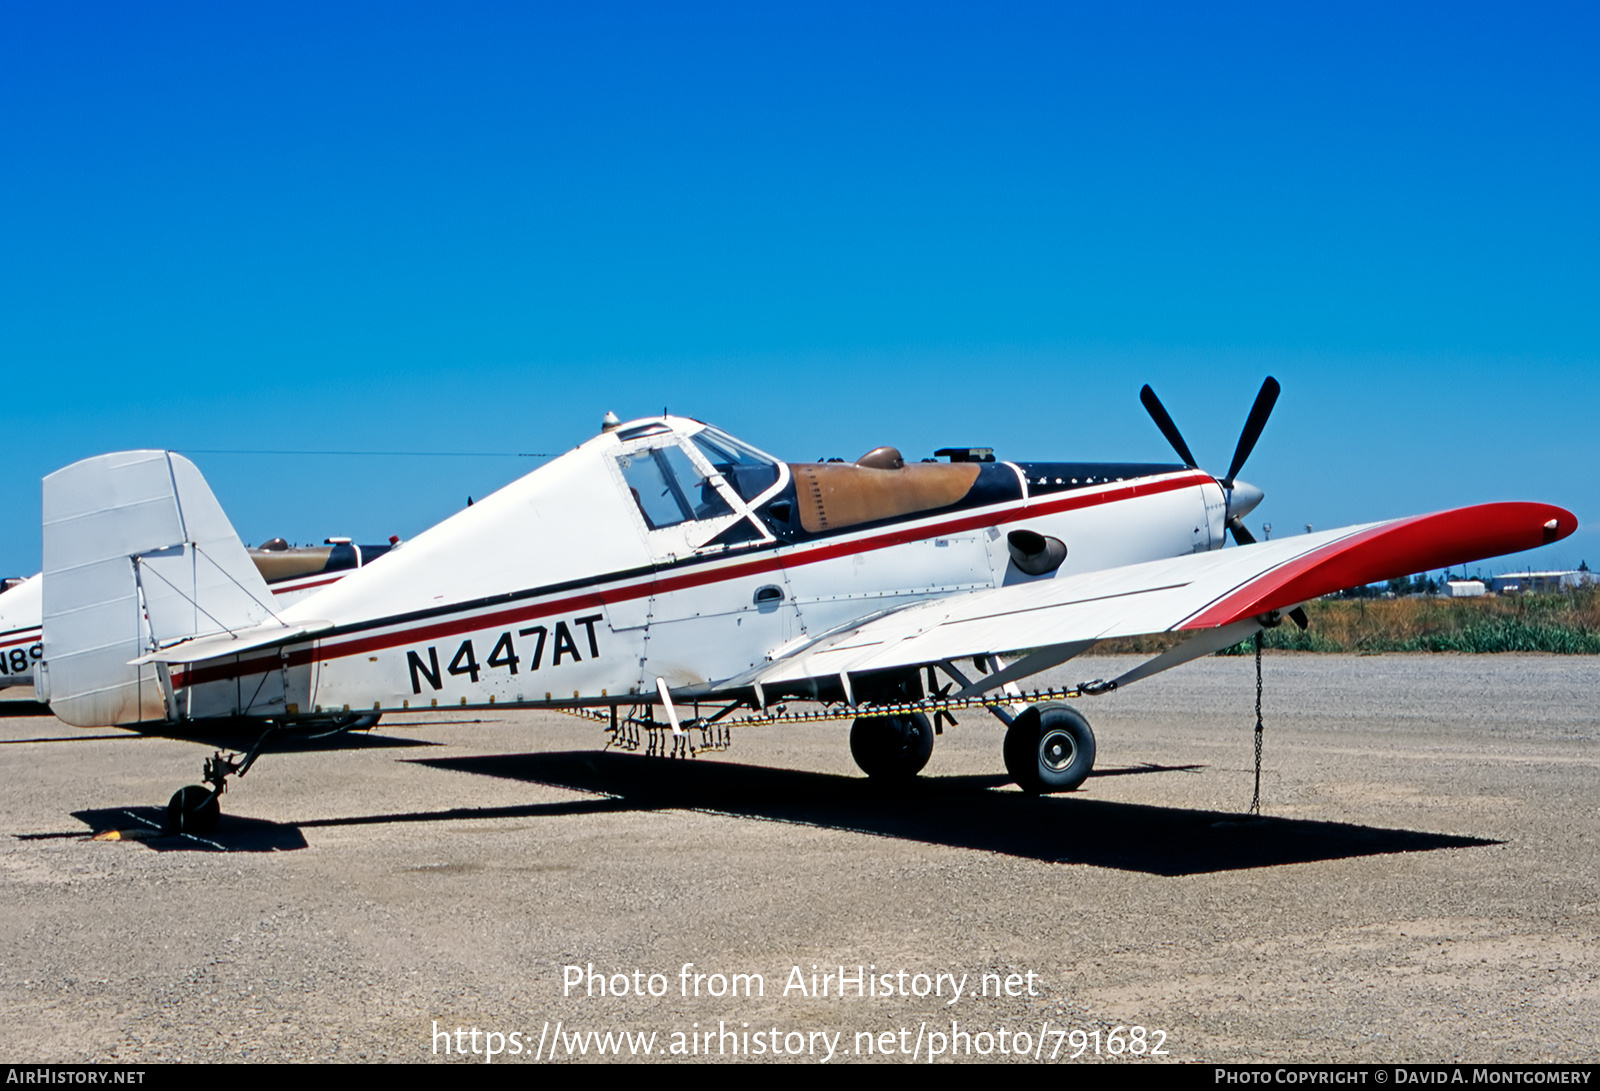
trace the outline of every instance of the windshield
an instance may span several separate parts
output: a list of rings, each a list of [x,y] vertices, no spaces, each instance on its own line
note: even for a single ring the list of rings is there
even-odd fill
[[[707,427],[690,439],[716,470],[742,499],[749,503],[779,480],[779,465],[767,456],[712,427]]]

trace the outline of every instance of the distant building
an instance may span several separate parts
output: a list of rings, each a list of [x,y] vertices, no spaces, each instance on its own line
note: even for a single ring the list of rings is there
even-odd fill
[[[1484,583],[1478,580],[1461,580],[1444,582],[1441,592],[1446,597],[1455,598],[1478,597],[1486,594],[1486,588]]]
[[[1521,592],[1552,593],[1595,585],[1595,574],[1585,569],[1576,570],[1515,573],[1492,578],[1492,589],[1497,593],[1516,593]]]

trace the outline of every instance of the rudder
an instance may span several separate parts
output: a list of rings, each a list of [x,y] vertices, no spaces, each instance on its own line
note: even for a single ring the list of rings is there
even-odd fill
[[[43,658],[35,684],[58,718],[78,726],[127,725],[178,718],[164,664],[132,665],[129,661],[182,639],[257,626],[272,617],[270,592],[200,472],[188,459],[167,451],[134,451],[104,455],[78,462],[46,477],[43,484]]]

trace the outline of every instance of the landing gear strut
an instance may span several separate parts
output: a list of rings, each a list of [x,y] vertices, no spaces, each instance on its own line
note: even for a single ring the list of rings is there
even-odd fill
[[[1006,734],[1003,750],[1007,770],[1021,789],[1032,795],[1069,791],[1079,787],[1092,770],[1095,758],[1095,740],[1087,719],[1066,704],[1046,703],[1030,707],[1015,717]]]
[[[204,762],[202,779],[211,786],[191,785],[181,789],[171,797],[167,809],[169,831],[173,833],[207,834],[215,828],[220,817],[220,797],[226,789],[227,776],[243,776],[258,757],[267,741],[280,727],[273,722],[250,749],[241,758],[218,751]]]
[[[874,780],[903,780],[912,778],[926,765],[931,755],[934,741],[934,730],[927,716],[919,713],[874,717],[858,717],[852,725],[850,742],[852,754],[859,767]]]

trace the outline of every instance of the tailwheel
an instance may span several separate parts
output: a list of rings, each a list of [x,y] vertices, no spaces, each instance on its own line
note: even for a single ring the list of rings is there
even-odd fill
[[[220,805],[217,797],[219,793],[210,788],[199,785],[190,785],[181,789],[172,796],[167,809],[168,826],[171,833],[207,834],[215,828],[220,818]]]
[[[924,768],[930,758],[934,741],[934,730],[928,718],[920,713],[875,717],[858,717],[852,725],[850,743],[853,757],[862,771],[875,780],[899,780],[912,778]]]
[[[262,734],[248,752],[241,756],[227,755],[220,751],[204,761],[202,777],[211,787],[192,785],[183,788],[173,795],[168,805],[168,826],[172,833],[207,834],[215,828],[220,817],[219,797],[226,789],[228,776],[243,776],[258,758],[267,742],[283,726],[277,722],[269,722]]]
[[[1020,788],[1030,794],[1071,791],[1079,787],[1093,768],[1096,750],[1094,736],[1086,719],[1071,707],[1057,702],[1028,707],[1015,718],[1006,734],[1003,750],[1006,768]]]

